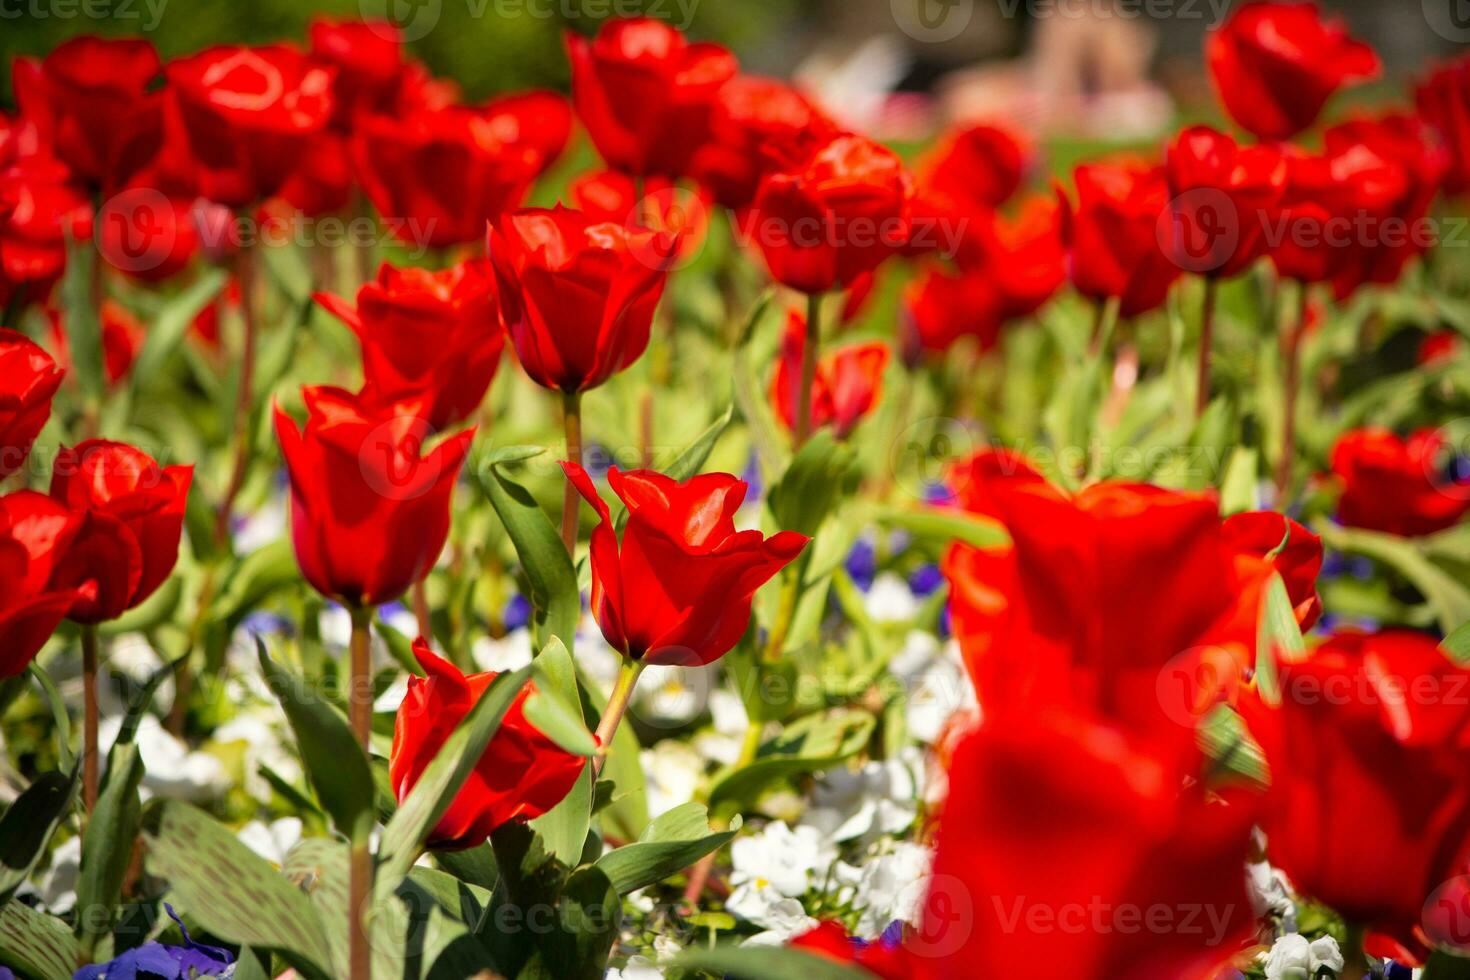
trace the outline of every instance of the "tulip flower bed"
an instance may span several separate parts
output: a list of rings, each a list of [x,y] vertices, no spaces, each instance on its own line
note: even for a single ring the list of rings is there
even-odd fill
[[[637,978],[1462,978],[1470,973],[1470,264],[1460,249],[1470,177],[1470,59],[1435,69],[1403,100],[1349,113],[1337,91],[1380,74],[1374,49],[1308,3],[1243,4],[1207,39],[1206,62],[1237,135],[1197,125],[1149,151],[1048,174],[1040,150],[993,124],[956,128],[908,159],[839,123],[788,84],[744,74],[730,52],[650,19],[613,20],[568,40],[572,95],[528,91],[473,106],[414,61],[389,23],[317,21],[305,46],[215,47],[165,63],[145,40],[80,38],[13,66],[18,109],[0,120],[0,883],[0,977]]]

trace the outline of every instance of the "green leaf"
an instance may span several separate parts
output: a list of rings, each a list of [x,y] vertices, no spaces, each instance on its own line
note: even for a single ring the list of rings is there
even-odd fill
[[[305,681],[289,674],[270,659],[263,641],[257,638],[258,658],[267,684],[280,702],[295,735],[306,773],[318,798],[338,831],[352,840],[365,841],[374,823],[375,788],[369,761],[346,720],[334,707],[309,689]]]
[[[533,613],[534,636],[543,647],[553,637],[559,637],[568,650],[573,649],[576,626],[582,613],[576,573],[558,530],[526,489],[503,474],[493,455],[491,465],[482,469],[481,487],[500,518],[515,549],[528,582]]]
[[[835,960],[793,948],[722,945],[709,949],[688,951],[668,964],[678,969],[702,971],[741,980],[872,980],[871,974],[857,967],[840,963]]]
[[[494,889],[499,879],[499,873],[496,866],[492,849],[487,842],[476,847],[460,851],[446,851],[435,853],[434,858],[438,865],[446,872],[468,885],[489,891]]]
[[[288,853],[281,869],[283,877],[305,893],[321,925],[328,947],[334,974],[339,977],[349,977],[350,947],[349,920],[349,846],[341,840],[317,837],[300,840]],[[392,890],[384,889],[375,894],[368,926],[374,977],[400,977],[404,975],[403,965],[407,954],[404,933],[396,928],[402,905]]]
[[[0,819],[0,906],[7,902],[40,860],[53,833],[69,809],[76,790],[77,774],[74,770],[69,776],[59,772],[43,773],[13,801]]]
[[[94,295],[93,282],[102,283],[100,273],[93,279],[100,258],[90,242],[68,242],[66,267],[61,287],[61,308],[65,311],[64,324],[70,363],[69,372],[90,405],[97,406],[104,390],[103,371],[102,333],[98,313],[99,297]]]
[[[1470,664],[1470,621],[1452,632],[1441,644],[1441,648],[1452,660],[1461,665]]]
[[[1220,705],[1206,716],[1197,730],[1197,738],[1202,750],[1212,761],[1215,775],[1233,774],[1244,778],[1262,788],[1269,783],[1269,766],[1259,745],[1252,738],[1240,715],[1226,705]]]
[[[1220,486],[1220,513],[1226,516],[1258,509],[1257,498],[1257,489],[1259,481],[1259,449],[1238,446],[1231,454]]]
[[[530,678],[533,668],[529,665],[516,671],[501,673],[494,679],[430,763],[385,828],[379,850],[379,881],[395,886],[416,860],[429,834],[448,808],[488,746],[510,706]]]
[[[588,757],[595,755],[597,746],[592,734],[588,731],[581,712],[575,667],[567,648],[558,637],[553,637],[533,662],[535,689],[524,705],[525,716],[534,726],[568,752]]]
[[[828,431],[821,431],[812,437],[793,458],[784,475],[772,488],[768,496],[768,507],[780,528],[799,532],[808,536],[815,535],[826,517],[853,488],[850,477],[855,456],[851,449],[837,442]]]
[[[228,942],[276,952],[298,969],[313,977],[327,977],[332,960],[325,933],[308,897],[237,839],[231,831],[194,806],[176,800],[155,801],[145,810],[143,823],[147,840],[146,871],[165,880],[203,930]]]
[[[529,822],[543,840],[549,853],[570,867],[579,863],[589,830],[594,777],[590,766],[584,766],[570,792],[551,810]]]
[[[1422,980],[1470,980],[1470,960],[1444,951],[1436,951],[1430,958],[1423,973]]]
[[[203,271],[195,280],[166,302],[151,318],[143,343],[129,375],[131,389],[136,391],[139,385],[155,378],[166,360],[178,347],[189,327],[201,311],[217,296],[229,279],[223,269],[210,268]]]
[[[21,903],[12,901],[0,906],[0,963],[15,970],[23,977],[32,977],[38,980],[70,980],[81,959],[81,950],[67,925],[56,917],[36,911]]]
[[[942,547],[956,541],[984,550],[1003,548],[1011,542],[1003,526],[995,520],[955,510],[934,508],[915,510],[884,507],[875,512],[874,518],[880,524],[905,530],[917,537],[931,541]]]
[[[619,894],[625,895],[640,888],[659,882],[693,864],[705,855],[716,851],[733,838],[741,825],[737,816],[728,830],[718,831],[710,827],[706,806],[695,801],[674,808],[654,819],[637,842],[626,845],[603,855],[595,865],[605,873]]]
[[[61,769],[71,769],[74,759],[70,746],[71,732],[69,716],[66,704],[54,682],[46,672],[33,661],[28,668],[28,672],[40,687],[51,711],[56,733],[58,760]]]
[[[278,591],[298,584],[301,580],[290,537],[282,537],[248,554],[235,564],[212,603],[209,612],[210,621],[234,624],[262,604],[264,600]]]
[[[557,910],[557,934],[537,937],[542,957],[554,977],[570,980],[601,980],[605,975],[608,956],[621,927],[621,905],[619,896],[604,872],[595,867],[585,867],[576,872],[566,881]]]
[[[111,927],[139,828],[141,804],[138,789],[144,770],[141,756],[136,746],[120,737],[110,753],[106,781],[87,822],[83,839],[77,891],[77,907],[87,911],[78,920],[78,937],[84,950],[90,954],[98,941]],[[106,918],[97,913],[107,910]]]
[[[1470,591],[1454,576],[1430,559],[1416,542],[1390,535],[1358,529],[1351,529],[1324,522],[1316,528],[1328,547],[1365,556],[1394,568],[1425,596],[1437,619],[1441,632],[1449,634],[1470,620]]]
[[[827,769],[861,751],[869,742],[875,723],[874,717],[867,712],[850,709],[839,709],[826,714],[809,716],[786,726],[781,734],[762,745],[754,761],[743,767],[728,769],[716,776],[710,791],[710,808],[717,812],[743,809],[754,803],[761,793],[778,780]]]
[[[1305,651],[1305,643],[1283,580],[1279,574],[1273,573],[1267,586],[1258,621],[1256,651],[1256,682],[1264,701],[1270,705],[1279,705],[1281,697],[1277,668],[1278,656],[1290,660],[1299,659]]]

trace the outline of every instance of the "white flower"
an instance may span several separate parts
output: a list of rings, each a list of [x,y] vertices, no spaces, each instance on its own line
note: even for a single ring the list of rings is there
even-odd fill
[[[884,572],[877,575],[865,598],[865,608],[870,618],[879,623],[906,622],[912,621],[919,611],[920,604],[903,578],[893,572]]]
[[[1267,980],[1315,980],[1323,967],[1330,970],[1334,976],[1342,971],[1345,964],[1337,943],[1331,936],[1324,936],[1310,943],[1305,937],[1298,934],[1288,934],[1276,940],[1266,958],[1265,973]]]
[[[202,751],[191,751],[186,744],[166,731],[156,717],[145,714],[140,720],[135,739],[145,770],[142,782],[145,798],[151,795],[194,802],[214,800],[228,790],[230,781],[222,762],[214,756]],[[104,753],[108,752],[119,735],[123,719],[115,716],[102,720],[99,732],[99,742]]]
[[[702,667],[684,667],[651,665],[645,668],[636,688],[632,710],[641,722],[660,728],[676,728],[687,724],[703,712],[713,674]]]
[[[902,758],[883,761],[869,761],[856,770],[837,768],[826,773],[818,779],[813,790],[811,807],[801,821],[815,827],[833,840],[840,842],[902,832],[911,826],[917,814],[918,786],[916,774],[923,763],[917,752],[906,752]]]
[[[501,672],[517,670],[531,663],[533,655],[532,639],[529,629],[521,628],[508,633],[504,638],[497,640],[485,637],[476,640],[471,646],[471,656],[479,670]]]
[[[1247,864],[1247,890],[1253,913],[1259,918],[1269,916],[1279,921],[1282,931],[1289,933],[1297,930],[1296,908],[1283,875],[1266,861]]]
[[[250,821],[237,832],[237,838],[259,856],[278,866],[283,865],[290,850],[302,839],[303,823],[299,818],[288,817],[273,821],[269,824],[259,820]]]
[[[253,552],[288,535],[289,528],[284,494],[274,494],[263,505],[248,516],[237,529],[231,539],[236,552],[243,555]]]
[[[745,942],[756,945],[779,945],[817,925],[816,919],[807,915],[801,903],[797,899],[783,896],[768,882],[755,881],[735,887],[726,903],[726,910],[740,918],[761,927],[764,931]]]
[[[904,648],[890,661],[889,670],[902,681],[906,695],[906,724],[910,734],[920,741],[931,744],[939,740],[957,712],[977,710],[973,688],[954,641],[941,646],[935,637],[920,630],[908,633]]]
[[[220,745],[239,742],[244,744],[244,786],[248,794],[258,802],[269,804],[275,790],[260,772],[261,765],[268,767],[287,782],[299,785],[305,777],[297,754],[283,736],[284,715],[279,707],[273,703],[251,706],[215,730],[212,741]]]
[[[738,694],[723,687],[717,687],[709,693],[708,704],[714,730],[722,735],[738,737],[743,736],[748,726],[748,717],[744,703]]]
[[[705,772],[705,759],[688,744],[676,739],[665,739],[639,754],[645,776],[649,813],[657,815],[692,800]]]
[[[856,928],[856,935],[871,937],[879,935],[894,919],[916,924],[925,893],[932,856],[929,847],[909,842],[897,842],[889,853],[882,854],[864,863],[858,871],[852,903],[862,910]]]
[[[812,873],[825,873],[837,859],[837,847],[815,827],[798,827],[794,830],[781,821],[773,820],[757,833],[738,836],[730,847],[730,862],[734,866],[730,876],[730,884],[736,886],[751,884],[763,890],[768,887],[779,895],[794,898],[805,894],[812,885]]]
[[[409,677],[408,673],[400,673],[390,684],[373,702],[373,712],[378,713],[394,713],[398,710],[407,694]]]

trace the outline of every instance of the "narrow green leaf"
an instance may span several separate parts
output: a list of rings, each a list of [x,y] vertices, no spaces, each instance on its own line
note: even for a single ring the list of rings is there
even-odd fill
[[[851,449],[837,442],[829,432],[823,431],[813,436],[794,457],[781,479],[772,487],[767,499],[771,513],[781,528],[812,536],[843,497],[856,488],[852,480],[854,455]]]
[[[1299,659],[1305,650],[1305,643],[1283,580],[1279,574],[1273,573],[1267,586],[1258,621],[1256,652],[1256,683],[1263,699],[1269,705],[1279,705],[1281,697],[1277,666],[1278,658]]]
[[[74,770],[70,775],[54,772],[42,774],[13,801],[0,819],[0,904],[4,904],[24,882],[44,854],[48,842],[70,807],[77,785],[77,774]]]
[[[526,489],[503,474],[499,466],[493,464],[483,469],[480,481],[482,489],[496,511],[514,546],[529,585],[535,635],[539,644],[544,645],[553,637],[559,637],[568,650],[573,649],[576,626],[581,614],[580,594],[576,574],[558,530]]]
[[[156,376],[166,360],[178,347],[188,329],[201,311],[216,297],[229,279],[223,269],[210,268],[203,271],[195,280],[166,302],[151,319],[142,345],[129,376],[131,388],[135,391],[142,384],[150,383]]]
[[[596,861],[596,866],[606,874],[619,894],[625,895],[640,888],[659,882],[693,864],[707,854],[716,851],[736,835],[741,825],[738,815],[727,830],[719,831],[710,827],[706,806],[695,801],[674,808],[654,819],[637,842],[625,845],[604,855]]]
[[[688,951],[668,964],[683,970],[698,970],[739,980],[871,980],[871,975],[858,967],[843,964],[833,959],[791,948],[723,945],[712,949]]]
[[[139,827],[141,805],[138,789],[144,769],[137,746],[119,739],[110,754],[106,781],[88,820],[83,838],[76,905],[87,912],[78,919],[78,937],[84,951],[91,953],[100,938],[110,930]],[[106,917],[98,913],[107,909]]]
[[[306,773],[325,811],[330,815],[337,830],[351,840],[365,840],[373,827],[375,790],[369,762],[345,718],[323,698],[309,690],[303,680],[290,675],[270,659],[263,641],[257,638],[258,658],[267,683],[280,702],[295,735]]]
[[[867,712],[851,709],[840,709],[826,714],[810,716],[787,726],[782,733],[762,746],[755,760],[746,766],[728,769],[716,775],[710,791],[710,808],[718,813],[731,809],[745,809],[776,781],[797,775],[822,771],[852,756],[867,745],[875,724],[875,718]]]
[[[873,515],[880,524],[905,530],[917,537],[932,541],[942,546],[956,540],[980,549],[991,550],[1007,546],[1011,542],[1003,526],[995,520],[954,510],[932,508],[923,510],[882,508]]]
[[[1454,576],[1434,562],[1421,549],[1427,545],[1386,534],[1358,529],[1351,529],[1324,522],[1316,528],[1327,546],[1367,557],[1395,568],[1423,594],[1434,612],[1441,631],[1448,635],[1470,620],[1470,590]]]
[[[20,976],[42,980],[70,980],[81,959],[81,950],[67,925],[56,917],[34,910],[19,902],[10,901],[0,907],[0,964],[17,971]]]
[[[1446,638],[1441,645],[1441,649],[1455,662],[1462,665],[1470,664],[1470,623],[1466,623],[1457,629]]]
[[[56,732],[58,759],[61,769],[71,769],[74,759],[70,746],[71,728],[66,704],[54,682],[47,673],[33,661],[28,668],[29,673],[42,689],[43,695],[50,708]]]

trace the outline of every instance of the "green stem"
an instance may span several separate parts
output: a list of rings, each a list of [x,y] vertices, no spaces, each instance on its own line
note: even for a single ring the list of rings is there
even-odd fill
[[[242,487],[251,455],[252,430],[251,423],[256,352],[257,320],[254,251],[251,247],[242,245],[236,256],[236,277],[240,292],[240,309],[243,326],[240,368],[232,428],[235,444],[235,455],[229,479],[216,516],[215,533],[216,543],[222,546],[229,540],[229,524],[235,499]]]
[[[1218,281],[1211,275],[1205,279],[1200,338],[1196,411],[1196,419],[1201,418],[1209,404],[1211,392],[1211,364]]]
[[[810,436],[812,423],[812,398],[821,333],[821,293],[809,294],[805,339],[803,350],[794,435],[794,447],[799,450]]]
[[[1283,334],[1283,356],[1285,363],[1282,442],[1276,477],[1277,501],[1278,509],[1285,509],[1287,495],[1291,487],[1296,439],[1296,416],[1300,384],[1300,351],[1308,313],[1310,293],[1310,286],[1304,282],[1300,284],[1297,319]]]
[[[83,752],[83,796],[86,813],[90,814],[97,800],[99,788],[99,764],[98,733],[100,717],[97,690],[99,663],[97,626],[91,623],[82,625],[81,638],[83,661],[84,708]]]
[[[371,949],[367,935],[366,915],[369,910],[373,884],[373,861],[366,834],[358,834],[352,843],[349,860],[349,960],[350,976],[357,980],[371,980]],[[373,607],[354,604],[351,608],[352,628],[350,645],[349,716],[352,729],[365,753],[371,758],[372,686],[370,654],[370,626],[373,616]]]
[[[600,775],[618,727],[631,699],[637,680],[645,666],[643,661],[624,657],[619,674],[597,727],[596,734],[599,745],[597,754],[594,760],[594,776]]]
[[[567,461],[580,465],[582,460],[581,392],[571,392],[564,394],[565,452]],[[578,535],[579,495],[569,477],[565,482],[561,528],[562,538],[569,555],[575,560],[575,549]]]

